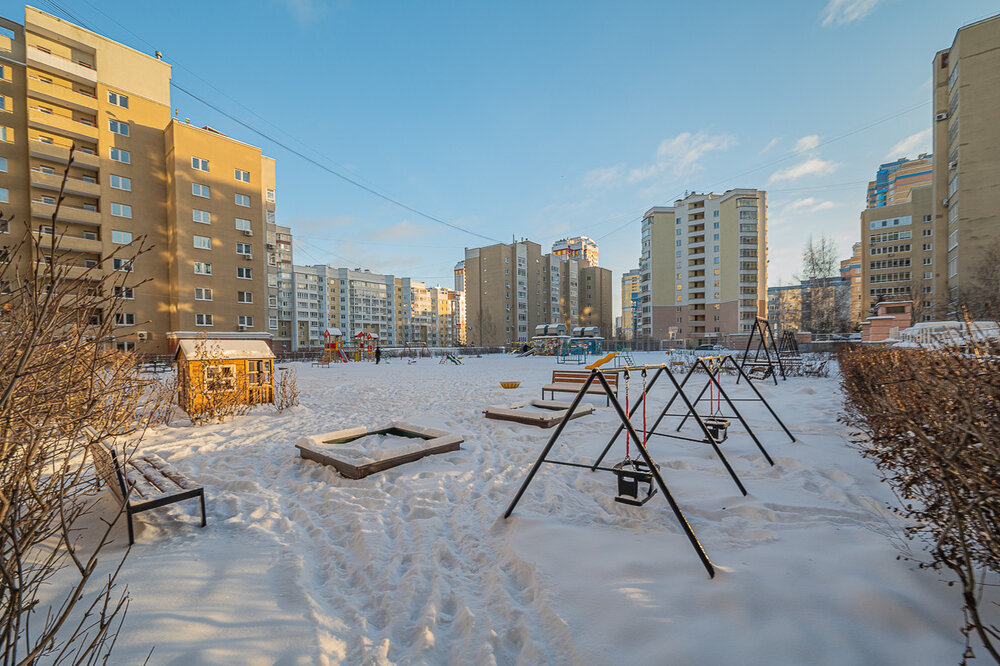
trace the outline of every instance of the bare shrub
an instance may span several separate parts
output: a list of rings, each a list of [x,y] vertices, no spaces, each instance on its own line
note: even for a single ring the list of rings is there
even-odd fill
[[[130,272],[109,270],[115,256],[131,261],[145,252],[139,240],[108,255],[91,268],[70,267],[71,253],[61,251],[56,219],[62,198],[61,192],[47,236],[26,226],[20,242],[2,249],[14,260],[0,264],[0,471],[0,647],[3,664],[65,663],[86,664],[107,661],[128,605],[127,591],[117,589],[116,578],[127,551],[108,554],[109,537],[124,507],[100,529],[83,529],[97,502],[98,477],[88,459],[87,441],[81,440],[81,428],[91,426],[98,440],[126,437],[137,443],[162,405],[133,355],[115,350],[116,318],[124,301],[116,297],[116,288],[138,287]],[[107,574],[96,574],[104,557],[120,559]]]
[[[288,368],[281,372],[275,386],[275,398],[274,402],[276,410],[280,412],[286,409],[299,404],[299,397],[300,393],[297,384],[297,377],[294,369]]]
[[[985,575],[1000,571],[1000,400],[1000,341],[971,340],[965,348],[888,350],[865,349],[846,351],[839,357],[847,410],[842,420],[859,431],[856,443],[865,457],[872,459],[900,502],[896,512],[915,522],[907,531],[909,538],[923,543],[930,558],[919,562],[920,566],[953,573],[961,589],[966,623],[961,630],[966,639],[966,658],[973,655],[970,638],[976,635],[986,651],[999,663],[1000,630],[983,615],[997,607],[981,603]]]

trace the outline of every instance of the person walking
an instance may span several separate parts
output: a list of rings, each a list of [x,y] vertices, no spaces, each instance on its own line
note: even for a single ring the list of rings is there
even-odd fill
[[[376,346],[375,353],[375,357],[376,365],[378,365],[379,364],[381,360],[382,354],[380,346]]]

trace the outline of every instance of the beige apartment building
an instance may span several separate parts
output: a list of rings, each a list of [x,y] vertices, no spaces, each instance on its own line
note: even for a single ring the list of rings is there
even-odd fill
[[[168,334],[205,332],[215,337],[267,332],[269,298],[265,224],[274,217],[274,161],[262,156],[260,149],[234,140],[208,128],[197,128],[172,118],[169,93],[170,65],[31,7],[26,7],[24,26],[4,18],[0,23],[14,35],[0,39],[0,202],[4,215],[0,233],[19,236],[29,224],[34,233],[48,231],[63,173],[69,169],[65,198],[55,223],[71,266],[70,279],[86,279],[85,269],[129,273],[120,297],[128,301],[117,323],[119,347],[147,353],[168,352]],[[20,268],[27,270],[41,257],[19,256]],[[138,244],[152,250],[128,262]]]
[[[940,238],[935,249],[936,268],[944,276],[940,286],[947,293],[935,293],[936,300],[946,303],[947,317],[959,317],[958,304],[983,297],[980,276],[990,270],[988,254],[1000,250],[1000,100],[1000,15],[959,28],[950,47],[935,54],[933,69],[933,128],[934,178],[932,202],[936,233]]]
[[[727,335],[749,332],[757,316],[767,316],[767,261],[766,192],[754,189],[733,189],[721,194],[691,194],[668,207],[653,207],[646,212],[642,225],[642,253],[640,263],[641,318],[638,328],[639,336],[662,340],[682,340],[689,346],[709,342],[725,342]]]
[[[575,259],[579,262],[581,266],[599,266],[599,253],[598,244],[590,238],[585,236],[578,236],[561,239],[553,243],[552,249],[551,253],[562,258],[570,258]]]
[[[466,332],[468,345],[500,345],[529,341],[537,325],[549,323],[563,323],[569,329],[583,325],[598,325],[604,338],[613,336],[613,317],[611,307],[611,271],[594,266],[582,266],[576,259],[566,259],[553,254],[542,254],[540,244],[524,240],[510,244],[499,244],[478,248],[466,249],[464,261],[461,266],[461,280],[466,300]],[[460,277],[456,267],[456,285]]]
[[[621,331],[620,335],[626,338],[632,338],[634,331],[634,323],[639,321],[633,317],[634,310],[633,305],[633,293],[637,298],[641,298],[640,291],[641,269],[633,269],[623,273],[621,280],[621,306],[622,310],[620,327]]]
[[[852,332],[868,314],[863,309],[863,298],[864,286],[862,272],[862,267],[864,252],[862,242],[852,244],[852,256],[846,259],[841,260],[841,278],[850,282],[850,304],[849,327]],[[769,317],[770,315],[770,297],[769,299]]]

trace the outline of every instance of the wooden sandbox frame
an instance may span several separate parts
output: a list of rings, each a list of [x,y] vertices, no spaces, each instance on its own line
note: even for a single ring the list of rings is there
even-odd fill
[[[385,426],[369,427],[358,427],[301,438],[295,445],[303,458],[334,467],[342,475],[351,479],[357,479],[432,455],[459,450],[464,438],[458,435],[422,426],[396,421]],[[358,465],[334,457],[329,450],[316,450],[321,447],[325,449],[332,444],[347,443],[366,436],[377,434],[389,434],[425,440],[425,447],[419,450],[380,460]]]
[[[484,416],[491,419],[511,421],[547,429],[556,425],[562,420],[571,406],[571,403],[541,400],[536,399],[529,402],[522,402],[503,405],[489,406],[483,412]],[[595,409],[593,405],[581,405],[573,412],[571,420],[594,413]],[[526,412],[522,409],[529,405],[543,409],[552,410],[550,414],[530,412]]]

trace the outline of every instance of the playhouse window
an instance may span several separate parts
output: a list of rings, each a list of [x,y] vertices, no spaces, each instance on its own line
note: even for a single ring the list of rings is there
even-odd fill
[[[235,390],[236,384],[236,365],[211,365],[204,368],[204,376],[206,392],[230,391]]]

